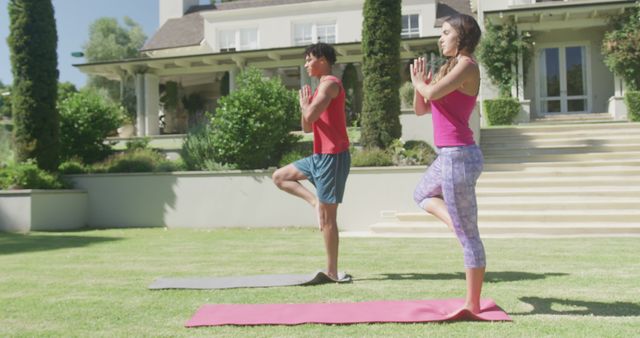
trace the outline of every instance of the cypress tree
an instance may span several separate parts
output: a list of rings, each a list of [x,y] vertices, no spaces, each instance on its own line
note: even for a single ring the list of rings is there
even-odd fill
[[[401,15],[401,1],[365,0],[363,14],[364,16],[362,34],[364,89],[364,102],[361,117],[362,134],[361,142],[366,148],[375,147],[386,148],[394,139],[401,137],[401,127],[399,119],[400,107],[399,89],[400,85],[400,53]]]
[[[10,48],[13,79],[12,104],[14,119],[15,152],[17,161],[21,162],[28,159],[35,159],[38,166],[46,170],[56,170],[59,162],[59,116],[56,107],[58,74],[57,65],[57,35],[52,0],[10,0],[8,7],[10,22],[10,33],[7,41]]]

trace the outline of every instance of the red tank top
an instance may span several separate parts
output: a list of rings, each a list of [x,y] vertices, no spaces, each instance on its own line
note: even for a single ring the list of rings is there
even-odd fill
[[[332,99],[326,110],[322,112],[320,116],[312,125],[314,136],[314,153],[319,154],[337,154],[349,149],[349,141],[346,128],[345,101],[345,92],[339,79],[334,76],[326,76],[323,80],[335,82],[339,87],[339,95]],[[316,97],[317,93],[317,88],[312,99]]]

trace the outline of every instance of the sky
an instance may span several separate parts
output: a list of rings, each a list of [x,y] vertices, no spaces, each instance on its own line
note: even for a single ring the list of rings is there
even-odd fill
[[[71,82],[81,89],[86,83],[88,77],[71,65],[87,62],[84,58],[72,57],[70,53],[83,50],[82,46],[88,41],[90,25],[98,18],[107,17],[116,18],[122,27],[125,27],[123,17],[128,16],[141,25],[149,40],[158,29],[158,6],[159,0],[52,0],[54,7],[58,38],[58,65],[60,82]],[[0,81],[6,85],[12,82],[9,48],[7,44],[7,38],[9,34],[8,0],[0,0]]]

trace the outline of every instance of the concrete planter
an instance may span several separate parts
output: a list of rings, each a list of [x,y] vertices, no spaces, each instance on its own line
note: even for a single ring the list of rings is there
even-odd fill
[[[88,225],[95,228],[136,227],[204,228],[235,227],[275,227],[302,226],[317,227],[313,209],[303,201],[279,190],[271,181],[272,170],[204,172],[150,173],[69,175],[75,186],[88,192]],[[341,229],[353,229],[364,228],[380,220],[382,211],[389,210],[402,212],[415,211],[417,207],[412,199],[413,190],[426,167],[386,167],[382,168],[351,168],[343,203],[340,207],[338,221]]]
[[[0,191],[0,231],[12,232],[47,231],[70,230],[82,228],[87,225],[87,212],[88,196],[85,191],[77,190],[11,190],[7,191]]]

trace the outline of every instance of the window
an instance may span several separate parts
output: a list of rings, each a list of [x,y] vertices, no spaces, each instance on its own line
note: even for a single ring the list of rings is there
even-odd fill
[[[240,29],[238,30],[225,30],[219,32],[219,42],[220,52],[230,52],[238,50],[250,50],[258,48],[257,33],[257,29]]]
[[[408,15],[402,15],[402,23],[401,38],[414,38],[420,36],[419,25],[419,14],[412,14]]]
[[[312,33],[313,29],[313,24],[298,24],[294,26],[294,45],[308,45],[313,43]]]
[[[317,36],[317,42],[331,43],[335,43],[336,39],[335,28],[335,24],[323,24],[321,25],[317,25],[316,33],[315,36]]]
[[[294,30],[293,45],[307,45],[319,42],[332,43],[336,43],[336,27],[335,23],[303,23],[294,25]]]
[[[235,31],[221,31],[219,35],[219,41],[220,51],[222,52],[235,51],[236,49]]]
[[[255,29],[243,29],[239,31],[240,39],[240,50],[249,50],[256,49],[258,48],[257,41],[257,30]]]

